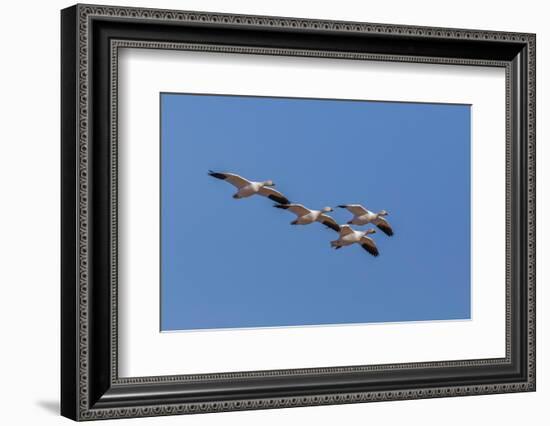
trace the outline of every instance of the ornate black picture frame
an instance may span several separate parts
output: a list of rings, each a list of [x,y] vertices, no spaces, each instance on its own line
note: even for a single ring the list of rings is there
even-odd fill
[[[528,391],[535,391],[535,34],[517,33],[237,15],[86,5],[76,5],[61,11],[62,47],[62,264],[61,303],[62,337],[61,414],[75,420],[84,420],[241,410]],[[419,363],[354,366],[328,366],[324,368],[173,376],[120,378],[118,374],[117,281],[117,52],[120,47],[191,50],[351,59],[501,67],[506,69],[507,146],[506,295],[506,358]]]

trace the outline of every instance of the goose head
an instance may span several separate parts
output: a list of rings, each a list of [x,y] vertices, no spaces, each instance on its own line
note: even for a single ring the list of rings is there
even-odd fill
[[[365,235],[373,234],[376,233],[376,230],[371,228],[369,230],[368,228],[365,232]]]
[[[330,207],[325,207],[320,211],[325,212],[330,212],[334,211],[334,209]]]
[[[262,186],[268,187],[272,187],[275,186],[274,182],[272,180],[269,180],[262,182]]]
[[[382,210],[377,214],[380,216],[386,216],[390,214],[386,211],[386,210]]]

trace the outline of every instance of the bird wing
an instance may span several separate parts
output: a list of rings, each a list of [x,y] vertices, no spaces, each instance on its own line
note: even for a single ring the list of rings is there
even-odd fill
[[[389,223],[384,218],[380,217],[376,220],[375,224],[382,232],[389,236],[393,236],[393,231]]]
[[[361,216],[368,213],[368,210],[362,206],[358,204],[351,204],[347,205],[341,205],[337,207],[345,208],[356,216]]]
[[[341,225],[340,228],[340,236],[344,236],[350,234],[354,232],[352,228],[348,225]]]
[[[299,217],[303,216],[310,213],[311,211],[300,204],[275,204],[274,207],[291,211]]]
[[[319,221],[324,225],[331,229],[332,229],[337,232],[340,232],[340,227],[336,221],[331,217],[323,213],[320,217]]]
[[[361,238],[360,243],[363,248],[364,249],[369,253],[375,257],[379,255],[379,252],[377,247],[375,243],[371,238],[365,236]]]
[[[209,171],[209,175],[218,179],[224,180],[233,185],[239,189],[250,184],[251,182],[244,178],[238,175],[229,173],[221,173],[217,172]]]
[[[290,201],[281,193],[274,189],[270,187],[266,187],[264,186],[257,192],[261,195],[267,197],[276,202],[285,205],[290,204]]]

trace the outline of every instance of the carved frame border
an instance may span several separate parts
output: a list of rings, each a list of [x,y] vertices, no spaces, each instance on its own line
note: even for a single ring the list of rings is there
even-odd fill
[[[136,8],[77,5],[78,37],[77,86],[78,93],[77,130],[77,175],[78,179],[77,250],[77,323],[78,358],[77,369],[77,419],[82,420],[163,415],[347,403],[527,391],[535,390],[535,90],[535,36],[531,34],[348,22],[162,10]],[[89,278],[89,216],[90,212],[88,116],[89,112],[89,36],[90,20],[95,17],[115,17],[153,21],[193,22],[273,28],[299,28],[308,30],[411,35],[416,37],[479,40],[496,40],[525,43],[527,47],[528,68],[527,81],[527,159],[528,169],[527,192],[527,226],[529,242],[527,249],[528,293],[527,381],[475,386],[457,386],[391,391],[348,393],[336,393],[314,396],[232,400],[194,404],[179,403],[127,408],[90,408],[88,381],[89,331],[88,300]],[[346,369],[357,371],[449,365],[472,365],[509,362],[510,314],[507,306],[507,355],[505,359],[487,360],[473,360],[439,363],[399,364],[378,366],[340,367],[322,369],[286,370],[194,376],[172,376],[120,379],[117,373],[116,283],[117,279],[117,213],[116,126],[111,126],[113,166],[111,170],[111,225],[111,278],[112,288],[111,311],[112,361],[111,378],[114,384],[135,383],[166,383],[175,381],[241,377],[248,375],[274,375],[318,373],[329,373]],[[441,58],[426,58],[334,52],[295,51],[284,49],[256,48],[114,40],[111,45],[112,63],[111,67],[112,121],[116,122],[117,106],[117,50],[121,47],[200,50],[277,55],[315,56],[336,58],[500,66],[506,67],[507,93],[507,127],[510,110],[510,69],[504,62]],[[507,206],[509,211],[510,188],[509,141],[511,129],[507,128]],[[509,282],[510,221],[507,213],[507,246],[506,275]],[[507,284],[507,305],[510,299],[510,292]]]

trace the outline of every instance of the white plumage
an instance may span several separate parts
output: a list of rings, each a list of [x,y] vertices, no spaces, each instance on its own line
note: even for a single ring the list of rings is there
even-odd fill
[[[339,205],[338,207],[346,209],[351,212],[354,216],[351,220],[346,223],[350,224],[359,225],[373,224],[379,228],[383,232],[387,235],[392,237],[393,233],[392,228],[389,223],[384,217],[389,214],[387,211],[383,210],[377,213],[375,213],[358,204],[350,204],[348,205]]]
[[[237,191],[233,196],[234,199],[246,198],[257,194],[269,198],[274,201],[281,204],[289,204],[290,202],[283,194],[272,188],[275,184],[270,180],[258,182],[248,180],[238,175],[230,173],[222,173],[209,171],[209,175],[218,179],[224,180],[236,187]]]
[[[368,229],[365,231],[358,231],[353,229],[348,225],[341,225],[339,237],[337,240],[331,241],[331,247],[338,249],[342,247],[354,244],[359,244],[369,253],[374,256],[378,256],[379,252],[373,239],[367,236],[376,232],[374,229]]]
[[[284,205],[280,204],[278,205],[274,205],[274,207],[291,211],[293,213],[297,216],[297,219],[291,222],[292,225],[307,225],[315,222],[319,222],[339,233],[340,228],[336,221],[326,213],[334,210],[330,207],[326,207],[320,210],[312,210],[307,208],[300,204],[288,204]]]

